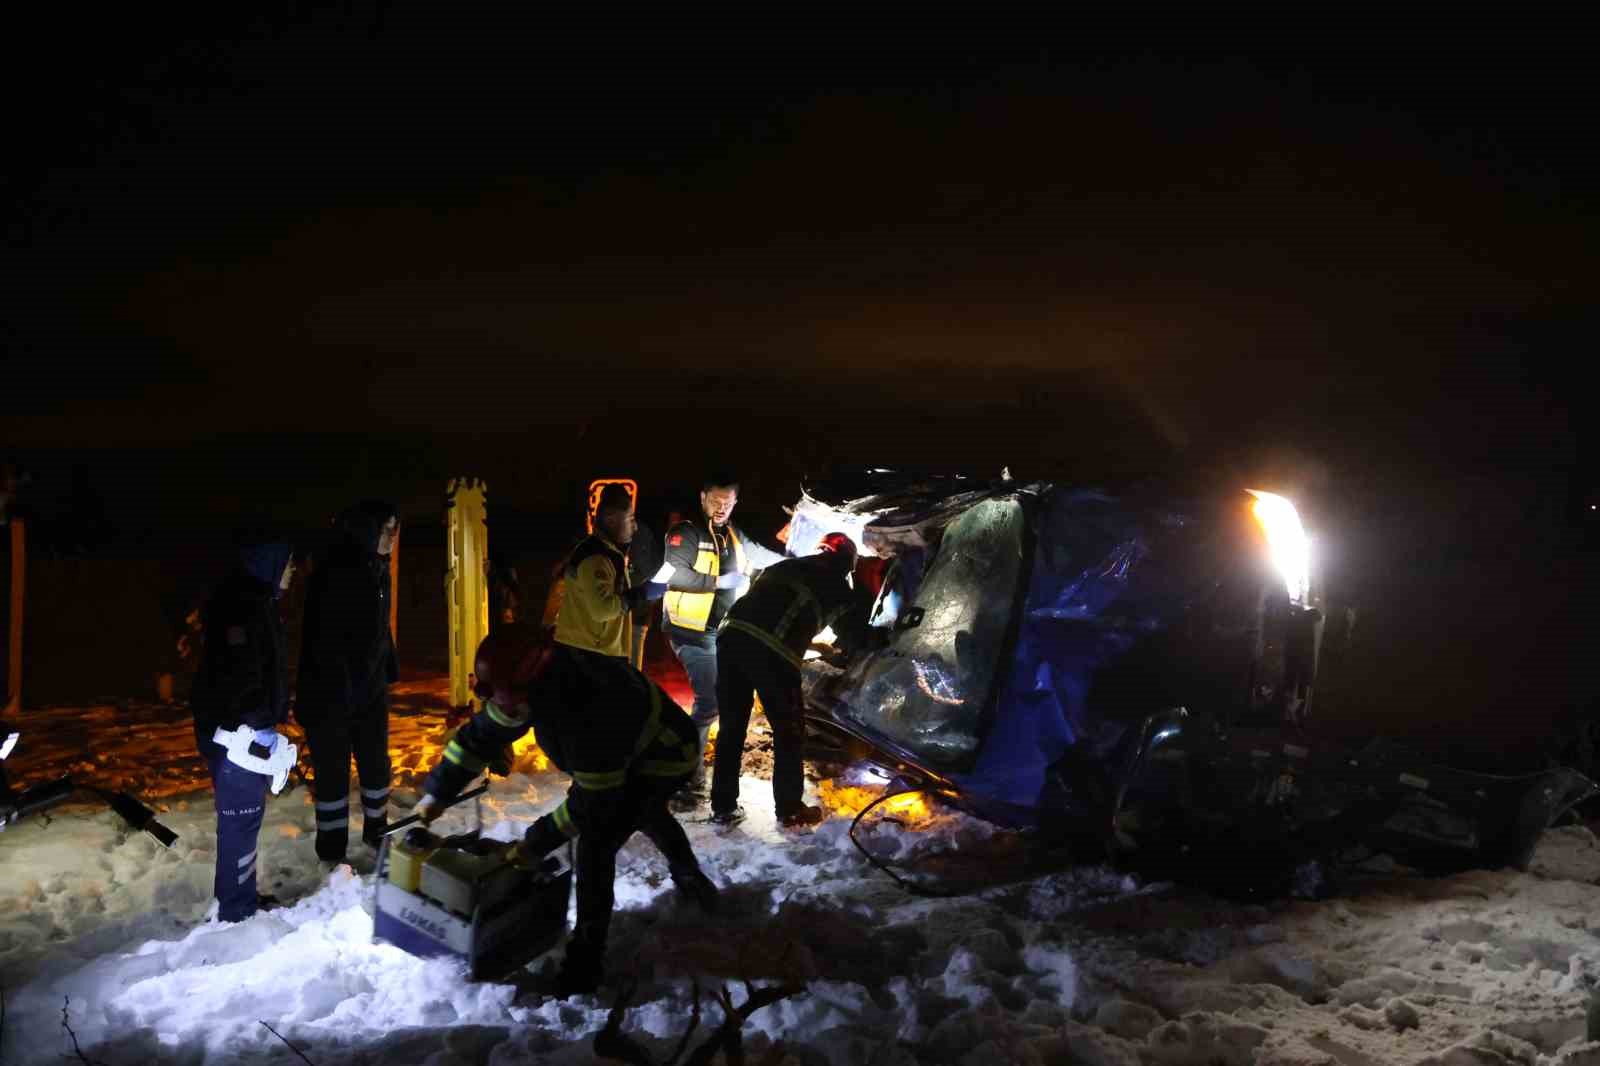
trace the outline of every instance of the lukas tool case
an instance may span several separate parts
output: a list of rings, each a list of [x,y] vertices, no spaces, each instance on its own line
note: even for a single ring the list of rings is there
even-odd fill
[[[374,937],[420,957],[455,956],[467,961],[473,979],[502,978],[556,945],[566,931],[572,869],[562,857],[548,856],[535,868],[525,868],[508,861],[509,844],[482,839],[476,832],[441,838],[418,826],[401,839],[386,836],[378,856]]]

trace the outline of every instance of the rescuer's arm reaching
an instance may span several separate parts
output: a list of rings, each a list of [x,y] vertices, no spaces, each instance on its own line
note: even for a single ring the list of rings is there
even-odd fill
[[[503,757],[505,749],[523,736],[529,729],[529,716],[525,705],[508,711],[494,698],[485,699],[483,708],[461,727],[445,747],[443,757],[422,785],[423,796],[413,811],[425,822],[431,821],[440,805],[454,798],[464,786]],[[509,696],[500,696],[506,705],[511,705]]]
[[[788,557],[782,553],[774,552],[752,538],[745,535],[740,531],[744,549],[749,568],[753,571],[764,569],[784,560]]]

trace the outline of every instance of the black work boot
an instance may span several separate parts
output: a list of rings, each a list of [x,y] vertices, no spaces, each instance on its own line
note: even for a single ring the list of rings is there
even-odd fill
[[[698,866],[672,869],[671,875],[678,892],[690,900],[706,914],[714,914],[718,910],[719,900],[719,889]]]
[[[700,809],[709,799],[709,795],[703,786],[698,788],[691,784],[685,786],[673,795],[668,801],[668,807],[673,813],[682,814],[692,813]]]
[[[713,811],[708,821],[716,826],[730,827],[738,824],[746,819],[746,813],[742,806],[735,806],[729,810],[723,811]]]
[[[778,822],[785,827],[799,827],[814,826],[826,819],[826,813],[819,807],[802,803],[798,807],[778,814]]]
[[[568,942],[565,955],[556,979],[554,995],[558,998],[570,998],[577,995],[592,994],[598,990],[603,976],[604,944],[587,937],[579,929]]]

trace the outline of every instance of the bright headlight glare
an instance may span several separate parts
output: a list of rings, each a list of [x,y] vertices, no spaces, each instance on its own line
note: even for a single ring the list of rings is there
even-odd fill
[[[1285,583],[1288,597],[1292,603],[1304,604],[1309,597],[1310,574],[1310,543],[1294,505],[1286,497],[1263,491],[1247,490],[1254,499],[1252,513],[1264,531],[1273,564]]]

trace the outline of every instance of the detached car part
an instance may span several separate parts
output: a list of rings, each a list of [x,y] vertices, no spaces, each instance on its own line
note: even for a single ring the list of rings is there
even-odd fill
[[[66,801],[79,792],[91,794],[103,801],[134,830],[147,832],[164,847],[171,848],[178,836],[156,819],[155,812],[129,793],[108,791],[91,785],[77,783],[65,776],[18,791],[12,791],[4,764],[20,740],[20,730],[0,721],[0,832],[9,824],[31,815],[41,813]]]

